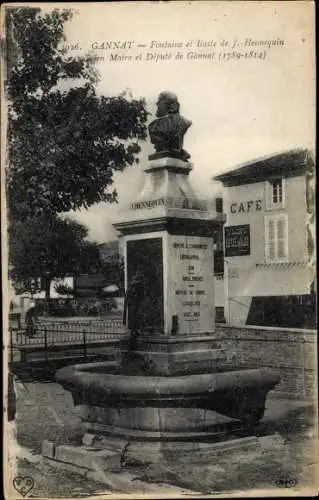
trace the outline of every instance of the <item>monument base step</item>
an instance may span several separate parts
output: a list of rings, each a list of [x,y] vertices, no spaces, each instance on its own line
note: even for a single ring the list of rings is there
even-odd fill
[[[138,475],[127,471],[123,463],[120,467],[121,457],[121,450],[116,451],[112,448],[109,450],[105,450],[91,449],[85,446],[57,446],[56,448],[52,442],[45,441],[43,444],[43,463],[60,470],[78,474],[88,479],[104,484],[107,488],[116,493],[134,494],[163,495],[169,493],[175,496],[185,494],[198,494],[198,492],[193,491],[173,485],[155,483],[151,484],[139,479]],[[53,448],[57,451],[59,458],[55,456],[49,456],[48,449]],[[63,460],[62,458],[59,448],[63,448]],[[106,458],[104,461],[103,456]]]
[[[225,353],[222,349],[206,349],[198,350],[180,351],[176,351],[172,353],[145,351],[135,351],[135,354],[141,356],[148,365],[152,367],[152,374],[172,376],[176,374],[189,374],[194,372],[209,371],[217,370],[220,365],[225,363],[227,359]]]
[[[92,434],[86,434],[84,440],[87,444],[82,446],[62,445],[55,446],[52,442],[44,441],[42,445],[42,454],[44,462],[54,467],[70,471],[95,480],[101,480],[104,476],[109,484],[113,473],[120,480],[120,476],[127,473],[130,466],[142,465],[158,463],[164,463],[168,464],[177,461],[181,463],[208,463],[215,466],[220,459],[230,456],[234,459],[238,456],[246,457],[252,460],[270,450],[275,450],[283,445],[283,440],[278,433],[262,437],[252,436],[226,440],[218,443],[178,442],[173,443],[157,442],[150,443],[140,442],[132,442],[110,437],[108,441],[99,442],[99,437]]]

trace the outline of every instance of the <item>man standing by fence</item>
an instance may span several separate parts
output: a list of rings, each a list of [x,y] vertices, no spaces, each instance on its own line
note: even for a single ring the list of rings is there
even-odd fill
[[[36,332],[36,322],[37,318],[36,311],[35,303],[33,301],[30,305],[30,307],[27,311],[25,317],[26,328],[25,333],[30,337],[32,337]]]

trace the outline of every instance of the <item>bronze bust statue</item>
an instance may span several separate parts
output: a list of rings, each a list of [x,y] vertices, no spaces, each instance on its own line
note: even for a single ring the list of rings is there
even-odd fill
[[[186,132],[193,122],[186,119],[179,114],[179,110],[180,106],[176,95],[167,91],[165,91],[160,93],[157,103],[157,108],[156,119],[150,123],[148,128],[151,141],[157,153],[150,156],[151,159],[170,155],[186,161],[190,156],[183,148],[183,139]]]

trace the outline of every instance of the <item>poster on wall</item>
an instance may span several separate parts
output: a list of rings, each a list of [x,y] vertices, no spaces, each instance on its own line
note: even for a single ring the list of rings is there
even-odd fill
[[[245,256],[250,255],[250,226],[248,223],[247,225],[229,226],[225,228],[225,257],[241,256]]]

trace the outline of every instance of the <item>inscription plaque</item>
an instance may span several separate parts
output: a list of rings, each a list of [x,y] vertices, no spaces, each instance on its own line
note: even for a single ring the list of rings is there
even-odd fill
[[[213,291],[213,254],[212,239],[194,236],[179,236],[175,235],[170,237],[169,242],[170,274],[168,292],[168,307],[171,308],[172,314],[178,316],[179,326],[179,333],[184,334],[203,333],[212,330],[214,325]]]

